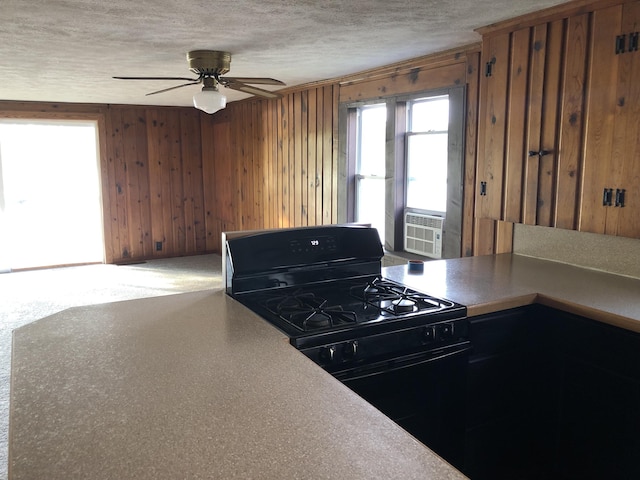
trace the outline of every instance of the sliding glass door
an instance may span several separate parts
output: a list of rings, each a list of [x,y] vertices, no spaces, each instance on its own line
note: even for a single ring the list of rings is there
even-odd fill
[[[0,270],[101,262],[104,258],[99,173],[97,151],[97,126],[91,122],[55,122],[0,120]]]

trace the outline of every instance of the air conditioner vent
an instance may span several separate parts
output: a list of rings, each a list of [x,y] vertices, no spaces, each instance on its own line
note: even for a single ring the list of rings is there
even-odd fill
[[[404,245],[405,251],[438,259],[442,257],[442,239],[444,218],[436,216],[417,213],[415,212],[405,212]]]

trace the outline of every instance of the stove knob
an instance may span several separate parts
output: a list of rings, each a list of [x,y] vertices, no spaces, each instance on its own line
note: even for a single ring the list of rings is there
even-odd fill
[[[425,327],[422,333],[423,340],[426,342],[430,342],[435,341],[436,337],[435,327],[431,326],[426,326],[428,327]]]
[[[345,360],[350,360],[356,357],[358,349],[358,342],[356,341],[352,341],[348,342],[344,345],[342,353]]]
[[[440,337],[443,339],[449,339],[453,338],[453,324],[447,323],[440,325]]]
[[[320,361],[321,360],[324,362],[331,362],[333,361],[335,357],[335,353],[336,349],[335,346],[330,346],[326,347],[322,347],[319,352]]]

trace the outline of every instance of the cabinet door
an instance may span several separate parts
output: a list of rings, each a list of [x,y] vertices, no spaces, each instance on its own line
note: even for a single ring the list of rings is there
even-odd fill
[[[552,222],[557,148],[556,137],[561,67],[563,31],[563,21],[555,21],[514,32],[514,47],[519,37],[528,38],[527,49],[518,48],[513,50],[513,70],[509,100],[510,105],[522,104],[524,108],[510,108],[508,142],[508,154],[506,160],[508,175],[505,184],[505,216],[508,221],[537,225],[551,226]],[[523,95],[519,92],[523,89],[516,86],[526,80],[527,89]],[[519,79],[519,70],[529,71],[527,77]],[[521,59],[516,53],[521,51],[527,56]],[[528,69],[523,69],[524,62],[528,62]],[[523,191],[518,194],[521,185]]]
[[[640,1],[599,10],[593,13],[593,19],[590,66],[588,80],[589,88],[587,98],[587,119],[585,133],[585,151],[579,225],[580,231],[635,237],[640,236],[640,225],[638,199],[640,191],[640,139],[638,135],[638,125],[640,121],[640,85],[637,78],[640,73],[640,51],[630,47],[631,40],[640,30]],[[624,191],[624,206],[616,206],[616,192]]]
[[[558,311],[556,315],[559,329],[558,335],[561,355],[557,368],[561,377],[560,382],[557,436],[557,478],[604,479],[640,479],[640,464],[637,460],[637,455],[640,450],[640,409],[640,335],[614,327]]]
[[[578,165],[580,161],[583,117],[582,112],[586,51],[587,14],[575,18],[550,22],[485,39],[483,46],[485,67],[491,71],[481,79],[481,118],[479,134],[480,143],[477,175],[480,182],[476,216],[500,219],[510,222],[574,228],[577,205]]]

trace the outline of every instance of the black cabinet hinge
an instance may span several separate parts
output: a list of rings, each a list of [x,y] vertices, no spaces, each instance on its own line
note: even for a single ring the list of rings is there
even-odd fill
[[[487,188],[487,182],[485,181],[481,181],[480,184],[480,196],[486,196]]]
[[[639,32],[634,32],[629,34],[629,48],[628,50],[629,52],[638,50],[639,38]]]
[[[625,34],[621,34],[621,35],[616,36],[615,43],[615,54],[621,54],[625,52],[626,35]]]
[[[616,189],[615,202],[615,207],[624,207],[625,199],[625,189]]]
[[[613,189],[609,188],[605,188],[603,192],[603,206],[611,206],[612,204]]]
[[[488,62],[486,62],[485,67],[485,77],[491,77],[493,73],[493,66],[494,66],[496,62],[496,58],[492,56],[492,59]]]

